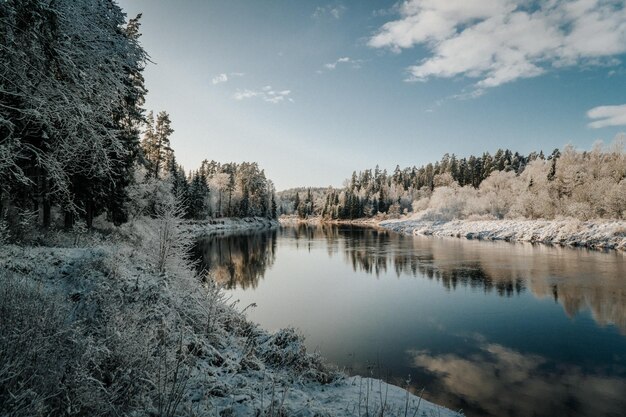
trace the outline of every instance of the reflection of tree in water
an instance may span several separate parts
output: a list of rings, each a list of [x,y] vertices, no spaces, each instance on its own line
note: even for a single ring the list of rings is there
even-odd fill
[[[277,234],[275,230],[255,233],[218,235],[204,238],[197,243],[194,249],[195,258],[199,260],[198,268],[207,270],[212,273],[216,281],[229,289],[237,287],[244,288],[256,288],[260,279],[264,276],[266,269],[272,266],[275,260]]]
[[[518,274],[491,274],[484,270],[480,262],[469,259],[461,263],[443,265],[436,260],[435,253],[422,246],[415,245],[416,240],[411,237],[381,230],[356,228],[358,229],[345,229],[342,236],[345,240],[344,254],[355,271],[360,270],[378,276],[392,268],[398,277],[404,275],[416,277],[423,276],[440,281],[445,288],[453,290],[460,286],[480,289],[486,292],[496,291],[500,296],[511,296],[524,291],[524,278]]]
[[[526,244],[507,244],[500,242],[469,242],[461,240],[432,238],[415,238],[381,230],[358,228],[341,228],[335,238],[343,241],[342,251],[354,270],[379,275],[393,269],[397,276],[421,276],[436,280],[451,291],[461,287],[488,292],[495,292],[501,296],[510,297],[529,289],[536,298],[551,298],[561,304],[568,316],[572,317],[588,308],[597,322],[602,325],[613,324],[626,333],[626,259],[623,254],[617,252],[607,253],[596,251]]]
[[[211,237],[198,242],[196,258],[201,259],[201,266],[212,271],[216,279],[227,287],[255,288],[265,272],[275,261],[277,235],[299,248],[310,250],[315,246],[319,248],[325,247],[329,256],[343,255],[355,271],[361,271],[378,276],[393,271],[398,276],[426,277],[439,282],[447,289],[454,290],[460,287],[511,297],[528,289],[536,298],[550,298],[561,304],[571,318],[582,310],[589,309],[597,323],[602,325],[614,324],[626,333],[626,259],[623,254],[616,252],[610,253],[526,244],[507,244],[499,242],[464,241],[460,239],[416,238],[373,228],[327,225],[317,226],[302,225],[277,231]]]

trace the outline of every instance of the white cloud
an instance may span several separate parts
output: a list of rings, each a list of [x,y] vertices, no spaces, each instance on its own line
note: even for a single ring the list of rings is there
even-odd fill
[[[254,98],[258,98],[266,102],[277,104],[285,101],[294,102],[294,101],[290,96],[292,90],[274,90],[271,86],[267,85],[257,90],[252,90],[248,89],[238,90],[233,94],[233,98],[239,101]]]
[[[448,78],[458,76],[466,76],[477,80],[476,85],[478,89],[493,87],[522,78],[536,77],[554,67],[581,65],[616,64],[614,56],[626,52],[626,9],[623,0],[553,0],[542,2],[503,0],[407,0],[399,7],[400,19],[385,23],[369,40],[368,45],[374,48],[388,48],[396,52],[419,45],[424,46],[428,53],[427,57],[409,68],[409,81],[425,81],[432,77]]]
[[[595,128],[599,128],[611,126],[622,126],[626,125],[626,103],[625,105],[621,105],[599,106],[591,109],[587,112],[587,116],[591,119],[597,119],[589,123],[589,127]]]
[[[236,100],[241,100],[256,97],[259,95],[259,92],[257,91],[247,89],[241,90],[238,89],[234,94],[233,97]]]
[[[221,73],[217,75],[212,78],[212,84],[214,85],[227,82],[228,81],[234,77],[240,77],[244,76],[244,73],[238,72],[232,72],[230,73]]]
[[[217,84],[223,83],[228,81],[228,76],[226,73],[222,73],[217,75],[212,79],[212,84],[216,85]]]
[[[331,5],[321,6],[317,6],[313,14],[313,18],[320,18],[328,16],[336,19],[340,19],[343,14],[347,9],[343,4],[339,4],[335,5]]]
[[[348,64],[352,64],[352,67],[356,69],[360,68],[363,61],[359,59],[353,59],[349,57],[340,57],[335,61],[324,65],[324,68],[330,71],[330,70],[334,70],[337,66],[338,65],[344,63]],[[322,73],[322,71],[317,71],[318,73]]]

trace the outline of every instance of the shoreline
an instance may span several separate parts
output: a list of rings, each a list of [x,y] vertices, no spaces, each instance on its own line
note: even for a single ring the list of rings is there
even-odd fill
[[[180,223],[180,228],[187,233],[189,233],[195,238],[231,232],[244,231],[253,231],[270,230],[278,228],[282,225],[278,220],[261,217],[254,217],[238,218],[225,217],[203,220],[185,220]]]
[[[378,227],[379,222],[386,221],[378,218],[364,218],[349,220],[326,220],[319,216],[302,219],[296,216],[286,216],[282,215],[278,220],[281,226],[306,225],[325,225],[329,224],[336,225],[352,225],[361,226]]]
[[[402,234],[411,235],[460,238],[482,240],[537,243],[575,248],[579,247],[600,250],[617,250],[626,251],[626,221],[618,220],[604,220],[582,221],[573,219],[551,220],[473,220],[429,221],[409,218],[383,221],[378,223],[379,227]]]
[[[439,221],[425,220],[414,217],[391,219],[369,218],[349,220],[325,220],[320,217],[302,219],[292,216],[279,218],[280,225],[297,225],[301,224],[314,225],[332,224],[337,225],[349,225],[378,228],[407,235],[428,236],[447,238],[464,238],[468,240],[480,240],[534,243],[575,248],[584,248],[598,250],[611,250],[626,251],[626,220],[609,220],[603,219],[584,221],[573,219],[546,220],[542,219],[461,220]]]
[[[140,219],[134,223],[112,229],[110,234],[83,234],[79,241],[73,233],[59,233],[50,241],[38,246],[5,245],[0,248],[0,289],[14,295],[6,299],[5,311],[34,322],[42,319],[35,313],[42,308],[54,308],[59,319],[34,330],[29,338],[12,344],[16,351],[38,350],[43,346],[53,349],[62,360],[54,359],[54,363],[72,363],[71,369],[87,369],[84,359],[97,371],[83,388],[85,393],[98,392],[99,370],[133,376],[116,382],[113,388],[131,386],[138,396],[120,410],[130,414],[155,413],[163,400],[176,402],[177,415],[286,415],[348,417],[369,414],[401,415],[405,413],[455,417],[463,415],[426,400],[402,388],[377,379],[348,375],[325,361],[319,354],[307,352],[303,337],[298,331],[290,328],[271,332],[248,320],[241,306],[232,303],[209,281],[203,285],[186,260],[176,255],[168,261],[165,271],[157,269],[160,230],[164,225],[153,219]],[[279,222],[258,218],[254,219],[218,219],[202,222],[181,222],[177,232],[188,238],[231,231],[251,231],[279,227]],[[67,385],[56,379],[54,371],[36,369],[31,372],[51,375],[45,387],[58,385],[73,398],[73,380],[83,375],[68,375]],[[177,381],[160,380],[161,372],[170,373],[173,365],[180,367],[183,391],[170,391]],[[66,337],[77,342],[71,351],[66,350]],[[94,350],[106,353],[95,358],[85,354]],[[116,358],[116,367],[111,370],[109,358]],[[98,409],[106,403],[92,402],[91,406]],[[50,330],[59,336],[51,340],[47,334]],[[18,362],[6,365],[17,369],[22,365]],[[96,327],[86,323],[99,323]]]

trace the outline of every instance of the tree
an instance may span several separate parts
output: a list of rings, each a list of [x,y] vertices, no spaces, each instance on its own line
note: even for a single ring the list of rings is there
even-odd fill
[[[300,215],[301,211],[301,204],[300,200],[299,193],[296,192],[294,202],[294,212],[299,214],[298,215],[301,217]]]
[[[107,194],[116,189],[116,180],[123,184],[128,178],[133,146],[133,132],[128,123],[139,115],[144,91],[139,78],[147,57],[138,41],[138,19],[126,26],[121,9],[113,1],[82,0],[78,1],[8,0],[0,3],[0,34],[3,64],[0,68],[0,173],[3,191],[8,192],[13,204],[43,211],[44,224],[48,221],[50,204],[58,204],[67,214],[66,223],[71,224],[76,213],[86,214],[88,222],[93,218],[96,203],[105,201]]]
[[[271,205],[270,218],[275,219],[277,219],[277,209],[276,198],[274,193],[272,193],[271,200]]]
[[[153,111],[148,114],[145,133],[142,143],[146,164],[148,171],[154,178],[158,178],[162,177],[169,159],[172,157],[172,149],[170,145],[170,136],[174,131],[171,126],[171,122],[168,112],[162,111],[158,113],[155,121]]]
[[[230,182],[230,177],[228,173],[222,172],[217,172],[210,180],[210,185],[217,193],[217,204],[216,208],[215,213],[217,217],[223,217],[223,207],[222,203],[223,199],[223,193],[228,190]]]

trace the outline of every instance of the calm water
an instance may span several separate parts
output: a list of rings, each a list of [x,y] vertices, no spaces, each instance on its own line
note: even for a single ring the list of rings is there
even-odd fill
[[[354,374],[379,376],[404,387],[409,377],[412,389],[426,388],[424,397],[454,409],[462,409],[469,416],[626,416],[626,258],[624,254],[530,245],[405,236],[377,230],[341,226],[315,227],[302,226],[261,233],[206,238],[197,244],[197,255],[242,307],[254,303],[258,306],[247,310],[250,318],[270,330],[294,325],[306,336],[309,349],[317,349],[330,361]]]

